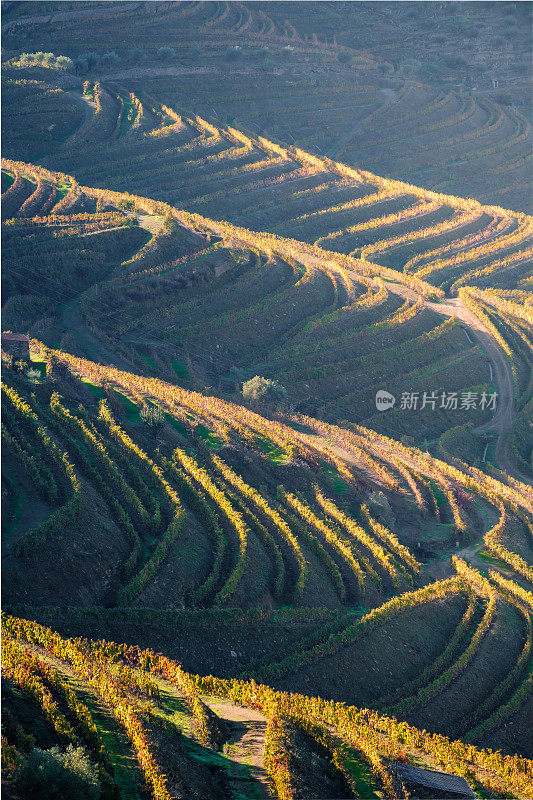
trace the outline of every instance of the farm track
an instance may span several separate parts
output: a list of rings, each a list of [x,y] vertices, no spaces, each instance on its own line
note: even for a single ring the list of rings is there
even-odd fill
[[[164,222],[163,218],[150,215],[135,214],[131,214],[130,217],[137,220],[139,226],[153,235],[155,235],[161,228]],[[125,226],[119,225],[109,228],[105,228],[101,230],[91,231],[85,234],[82,234],[83,237],[98,235],[98,234],[107,233],[118,230],[120,230]]]
[[[264,714],[250,707],[239,705],[228,699],[207,695],[200,698],[222,721],[227,722],[231,733],[230,738],[224,747],[224,757],[234,765],[228,776],[235,797],[248,797],[252,800],[271,797],[267,775],[264,766],[265,739],[267,720]],[[67,663],[49,654],[43,647],[27,643],[24,648],[63,674],[73,687],[89,695],[94,703],[105,717],[109,726],[114,729],[116,725],[110,708],[102,701],[94,690],[81,683],[76,671]],[[133,754],[124,753],[118,767],[121,774],[137,767]],[[158,684],[172,697],[183,699],[182,695],[172,683],[159,679]],[[132,798],[138,798],[133,779],[130,777],[129,788]],[[118,728],[114,735],[123,740],[123,748],[127,748],[127,740]]]
[[[423,306],[439,314],[459,319],[473,335],[485,350],[493,368],[493,376],[498,388],[498,400],[496,410],[492,420],[474,429],[480,433],[495,430],[498,436],[495,457],[500,468],[524,483],[531,483],[530,479],[519,471],[513,464],[509,455],[509,437],[513,422],[514,398],[514,389],[511,368],[500,346],[474,313],[466,307],[460,298],[450,298],[437,304],[424,299]],[[418,299],[417,295],[406,287],[399,288],[400,285],[384,282],[390,291],[408,299]]]
[[[466,307],[460,298],[447,298],[440,302],[429,301],[407,286],[389,281],[384,281],[387,290],[405,300],[416,301],[421,299],[423,307],[446,317],[455,317],[461,321],[483,347],[493,367],[494,379],[498,388],[498,399],[496,411],[491,421],[477,428],[478,433],[495,430],[498,436],[496,451],[496,459],[500,468],[523,483],[531,485],[531,480],[517,469],[512,462],[509,453],[509,437],[513,422],[514,397],[513,380],[510,366],[500,346],[474,313]],[[325,259],[306,254],[301,256],[302,263],[315,268],[335,269],[335,265]],[[223,236],[224,232],[222,227],[218,227],[216,223],[212,223],[211,227],[214,232]],[[290,257],[290,248],[288,244],[285,254],[283,244],[279,249],[280,255]],[[357,271],[346,270],[352,277],[357,278]]]
[[[254,780],[254,788],[258,789],[257,794],[265,798],[270,798],[269,786],[264,766],[265,736],[267,724],[266,716],[250,707],[244,707],[223,699],[203,695],[202,700],[219,718],[227,722],[232,730],[232,736],[225,748],[225,756],[236,765],[236,769],[230,778],[236,792],[240,793],[251,790],[249,777],[239,766],[249,767],[249,774]]]
[[[138,215],[133,215],[137,220],[140,227],[141,227],[149,232],[154,235],[161,229],[164,223],[163,217],[159,217],[151,215],[145,214],[136,214]]]

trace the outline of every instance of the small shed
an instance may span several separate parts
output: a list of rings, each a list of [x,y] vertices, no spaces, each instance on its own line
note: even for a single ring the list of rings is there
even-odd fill
[[[453,800],[474,799],[476,796],[465,778],[452,774],[420,768],[399,762],[392,762],[390,766],[392,772],[398,780],[402,782],[409,793],[413,797],[424,799],[438,799]]]
[[[29,338],[27,335],[9,332],[2,332],[1,337],[1,347],[3,351],[12,356],[15,361],[21,360],[29,362],[30,360]]]

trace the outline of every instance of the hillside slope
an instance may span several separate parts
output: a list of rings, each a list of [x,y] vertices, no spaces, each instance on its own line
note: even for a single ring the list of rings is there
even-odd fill
[[[513,4],[418,4],[416,21],[408,4],[320,4],[258,3],[4,3],[2,211],[3,331],[2,362],[3,791],[14,800],[36,795],[35,775],[45,770],[75,784],[84,800],[211,798],[406,798],[419,791],[403,783],[396,762],[465,778],[478,798],[533,798],[531,719],[533,660],[533,343],[531,186],[526,11]]]

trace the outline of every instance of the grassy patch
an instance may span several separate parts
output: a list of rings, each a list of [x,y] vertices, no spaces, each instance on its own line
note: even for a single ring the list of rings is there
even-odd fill
[[[63,187],[57,187],[56,192],[57,190],[57,197],[56,202],[58,202],[64,198],[68,193],[69,191],[69,187],[65,186]]]
[[[116,395],[122,404],[124,405],[127,417],[130,422],[140,422],[140,408],[124,394],[116,390],[115,391]]]
[[[251,766],[233,761],[227,756],[201,746],[192,739],[184,737],[182,741],[186,753],[189,757],[210,767],[222,768],[226,773],[227,780],[231,789],[231,800],[261,800],[263,795],[257,782],[252,775],[252,770]]]
[[[140,355],[140,356],[153,370],[157,370],[157,367],[154,361],[151,357],[144,355]]]
[[[186,426],[175,418],[168,412],[164,412],[165,419],[169,425],[182,435],[186,437],[188,434],[188,430]]]
[[[120,97],[123,103],[123,109],[121,117],[119,132],[119,137],[124,136],[133,124],[133,120],[130,116],[133,106],[132,100],[128,95],[124,95],[120,94]]]
[[[421,531],[421,537],[424,541],[431,542],[448,541],[453,533],[454,527],[454,523],[439,523],[435,521],[426,521]]]
[[[184,698],[170,693],[163,688],[166,685],[155,677],[154,682],[160,686],[160,695],[163,702],[163,708],[153,707],[154,714],[161,717],[170,722],[186,736],[191,736],[192,732],[192,717],[191,712]]]
[[[224,443],[221,438],[216,434],[204,425],[200,423],[195,427],[195,433],[203,440],[207,447],[211,450],[220,450]]]
[[[187,379],[187,372],[186,367],[184,363],[180,361],[172,361],[171,364],[173,369],[177,376],[181,379]]]
[[[435,481],[430,478],[429,483],[438,506],[440,508],[446,504],[446,497]]]
[[[321,467],[323,472],[331,481],[335,492],[340,493],[345,493],[348,487],[345,481],[341,477],[339,472],[328,464],[324,462]]]
[[[86,379],[82,379],[82,381],[85,385],[89,392],[98,399],[102,399],[105,395],[101,387],[93,383]]]
[[[231,800],[260,800],[263,796],[257,782],[253,776],[251,766],[233,759],[237,755],[238,747],[230,741],[224,745],[222,753],[214,751],[199,744],[193,737],[193,718],[184,698],[175,693],[175,689],[165,682],[156,678],[155,682],[159,685],[164,706],[163,709],[154,708],[154,713],[172,724],[183,734],[181,742],[188,757],[205,765],[225,770],[227,782],[231,788]],[[228,702],[221,698],[208,697],[212,701],[217,698],[222,702]]]
[[[7,190],[14,182],[14,175],[2,169],[2,192]]]
[[[492,556],[487,550],[483,549],[477,552],[477,554],[480,560],[504,570],[509,570],[509,566],[504,562],[496,557]]]
[[[493,521],[486,508],[477,501],[473,501],[473,504],[485,520],[486,524],[486,531],[490,530],[493,526]]]
[[[287,464],[290,460],[289,455],[282,449],[276,445],[269,439],[266,437],[256,437],[256,441],[261,452],[269,457],[274,464],[280,465]]]
[[[120,790],[121,796],[130,800],[142,800],[139,788],[142,784],[142,778],[128,738],[110,714],[96,699],[92,694],[81,688],[74,681],[69,680],[72,689],[78,694],[79,698],[90,710],[101,737],[105,750],[108,755],[112,765],[113,777]]]
[[[350,774],[356,786],[357,796],[364,798],[379,798],[383,796],[379,791],[372,774],[369,764],[351,748],[346,748],[345,752],[346,756],[344,763],[347,770]]]

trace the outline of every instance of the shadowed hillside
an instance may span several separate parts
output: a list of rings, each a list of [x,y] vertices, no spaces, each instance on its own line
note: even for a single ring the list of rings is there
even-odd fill
[[[394,798],[418,796],[394,762],[465,778],[477,798],[533,797],[531,736],[533,539],[533,404],[530,68],[530,11],[525,4],[275,3],[206,2],[100,3],[11,2],[3,6],[2,310],[3,788],[13,800],[36,796],[36,774],[45,791],[90,798]]]

